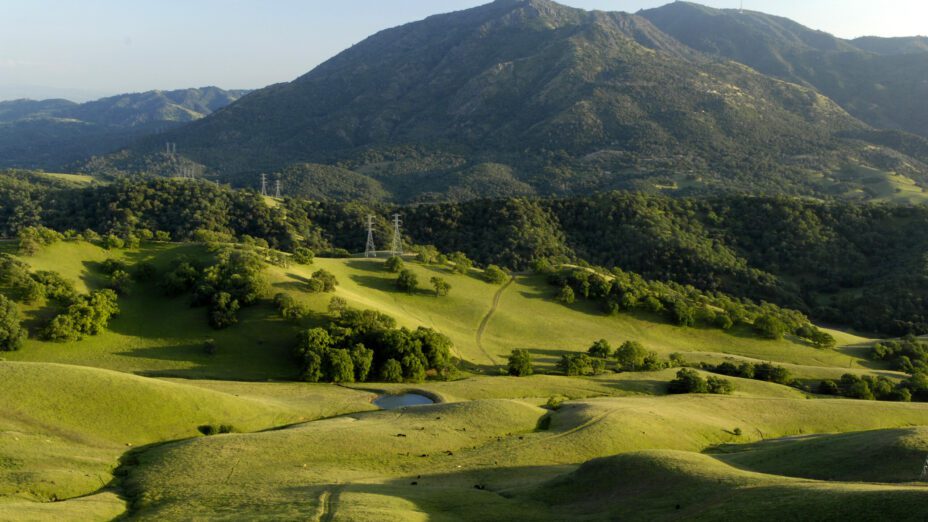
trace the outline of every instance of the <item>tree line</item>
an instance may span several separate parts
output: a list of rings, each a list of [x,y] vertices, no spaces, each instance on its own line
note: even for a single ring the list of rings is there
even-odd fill
[[[928,247],[928,208],[917,206],[823,202],[786,197],[721,196],[702,198],[675,198],[639,193],[611,192],[592,196],[551,199],[526,197],[406,206],[359,202],[323,202],[288,199],[272,207],[252,191],[239,191],[204,181],[145,178],[119,179],[109,184],[77,188],[24,176],[0,177],[0,235],[14,238],[26,229],[42,226],[62,232],[99,235],[106,243],[130,245],[143,238],[239,240],[247,236],[265,241],[272,248],[289,251],[307,247],[320,255],[339,255],[364,249],[366,215],[375,214],[375,235],[382,244],[391,234],[386,216],[396,211],[404,215],[406,245],[431,245],[434,251],[463,253],[482,267],[492,264],[514,270],[527,270],[537,261],[620,268],[650,280],[689,285],[704,292],[721,292],[757,303],[764,301],[797,310],[811,318],[894,335],[928,333],[928,269],[923,262],[923,253]]]

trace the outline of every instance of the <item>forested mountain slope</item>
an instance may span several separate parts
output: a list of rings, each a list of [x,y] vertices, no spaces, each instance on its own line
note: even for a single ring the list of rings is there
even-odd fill
[[[920,193],[928,172],[923,159],[868,138],[868,127],[811,87],[780,81],[733,62],[721,62],[678,41],[641,16],[623,13],[589,12],[542,0],[500,0],[477,8],[437,16],[377,33],[295,80],[258,90],[222,111],[150,140],[111,160],[122,169],[170,173],[160,152],[164,141],[178,142],[182,156],[205,166],[210,174],[243,186],[254,186],[260,172],[283,171],[297,164],[335,164],[373,182],[325,183],[334,189],[324,196],[356,195],[358,187],[366,198],[420,201],[525,194],[577,194],[620,188],[690,194],[721,190],[859,197],[861,168],[887,180],[895,174]]]

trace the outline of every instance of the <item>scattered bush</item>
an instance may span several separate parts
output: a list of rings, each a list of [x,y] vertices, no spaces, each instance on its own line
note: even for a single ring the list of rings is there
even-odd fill
[[[348,307],[347,301],[343,298],[337,296],[333,296],[330,300],[327,309],[329,314],[336,317],[340,317]]]
[[[530,355],[527,349],[513,349],[508,359],[508,374],[517,377],[529,376],[533,374],[533,368]]]
[[[772,315],[766,314],[758,317],[754,320],[753,327],[756,332],[763,337],[770,339],[781,339],[787,330],[786,325],[776,317]]]
[[[672,394],[699,393],[707,393],[709,390],[707,382],[695,370],[684,368],[677,372],[676,378],[670,381],[668,388],[668,392]]]
[[[559,409],[568,398],[561,395],[555,395],[550,397],[546,402],[546,408],[555,411]]]
[[[395,284],[399,290],[404,291],[410,294],[414,293],[416,291],[418,284],[418,279],[414,272],[408,269],[404,269],[400,272]]]
[[[587,352],[591,357],[604,359],[609,358],[612,354],[612,350],[611,346],[606,339],[600,339],[591,345]]]
[[[27,331],[22,326],[18,309],[15,303],[4,296],[0,294],[0,351],[14,351],[19,349],[27,337]]]
[[[384,264],[384,268],[389,272],[394,273],[398,273],[402,271],[404,267],[404,263],[402,259],[398,256],[392,256],[386,260]]]
[[[293,254],[293,261],[299,264],[306,265],[312,264],[314,261],[315,253],[311,250],[307,248],[303,247],[295,247]]]
[[[235,324],[238,322],[237,313],[241,306],[237,299],[227,292],[219,292],[213,295],[213,302],[210,309],[209,318],[209,322],[212,327],[218,329],[226,328]]]
[[[731,381],[719,377],[711,376],[706,379],[708,392],[714,394],[732,394],[734,390],[734,386]]]
[[[73,301],[65,310],[54,317],[45,328],[44,335],[46,339],[55,341],[78,340],[85,335],[96,335],[100,333],[107,327],[109,319],[114,315],[118,314],[117,296],[111,289],[94,291],[85,296],[75,296]]]
[[[298,321],[310,314],[307,308],[296,301],[293,297],[288,294],[282,293],[277,293],[274,298],[274,303],[281,317],[288,320],[294,321]]]
[[[447,296],[450,291],[451,287],[450,283],[440,277],[434,276],[430,278],[430,283],[432,284],[436,297],[440,297]]]
[[[202,425],[197,428],[199,432],[205,436],[210,436],[220,434],[226,434],[235,432],[235,428],[231,425],[225,424],[219,425]]]
[[[321,269],[313,273],[312,280],[320,283],[319,287],[323,293],[333,292],[338,284],[336,277],[331,273],[324,269]]]
[[[495,265],[491,264],[485,270],[483,274],[484,279],[489,283],[494,284],[504,284],[509,278],[509,274],[499,267]]]
[[[556,367],[567,376],[577,376],[594,375],[597,371],[601,372],[604,368],[602,361],[594,368],[594,361],[585,353],[564,354]]]
[[[473,261],[468,258],[463,252],[455,252],[450,255],[449,260],[451,264],[451,270],[456,273],[463,274],[467,274],[473,266]]]
[[[111,273],[107,285],[107,287],[113,290],[119,295],[127,295],[129,291],[129,286],[132,281],[131,275],[126,271],[119,269]]]

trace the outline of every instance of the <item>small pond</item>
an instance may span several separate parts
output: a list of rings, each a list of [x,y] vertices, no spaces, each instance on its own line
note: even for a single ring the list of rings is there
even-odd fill
[[[385,410],[397,409],[402,407],[432,404],[436,402],[430,398],[420,394],[412,393],[407,393],[396,395],[381,395],[373,401],[373,404]]]

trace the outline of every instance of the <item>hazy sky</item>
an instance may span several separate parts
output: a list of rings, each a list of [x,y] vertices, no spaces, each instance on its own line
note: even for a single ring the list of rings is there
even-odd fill
[[[78,98],[125,92],[213,85],[228,88],[255,88],[295,78],[340,51],[376,31],[435,14],[480,5],[488,0],[23,0],[0,0],[0,99],[56,95]],[[811,27],[845,37],[868,35],[892,36],[928,34],[928,1],[916,0],[745,0],[745,8],[785,16]],[[564,4],[591,9],[630,11],[662,5],[670,0],[562,0]],[[739,0],[706,0],[701,3],[717,7],[738,7]]]

